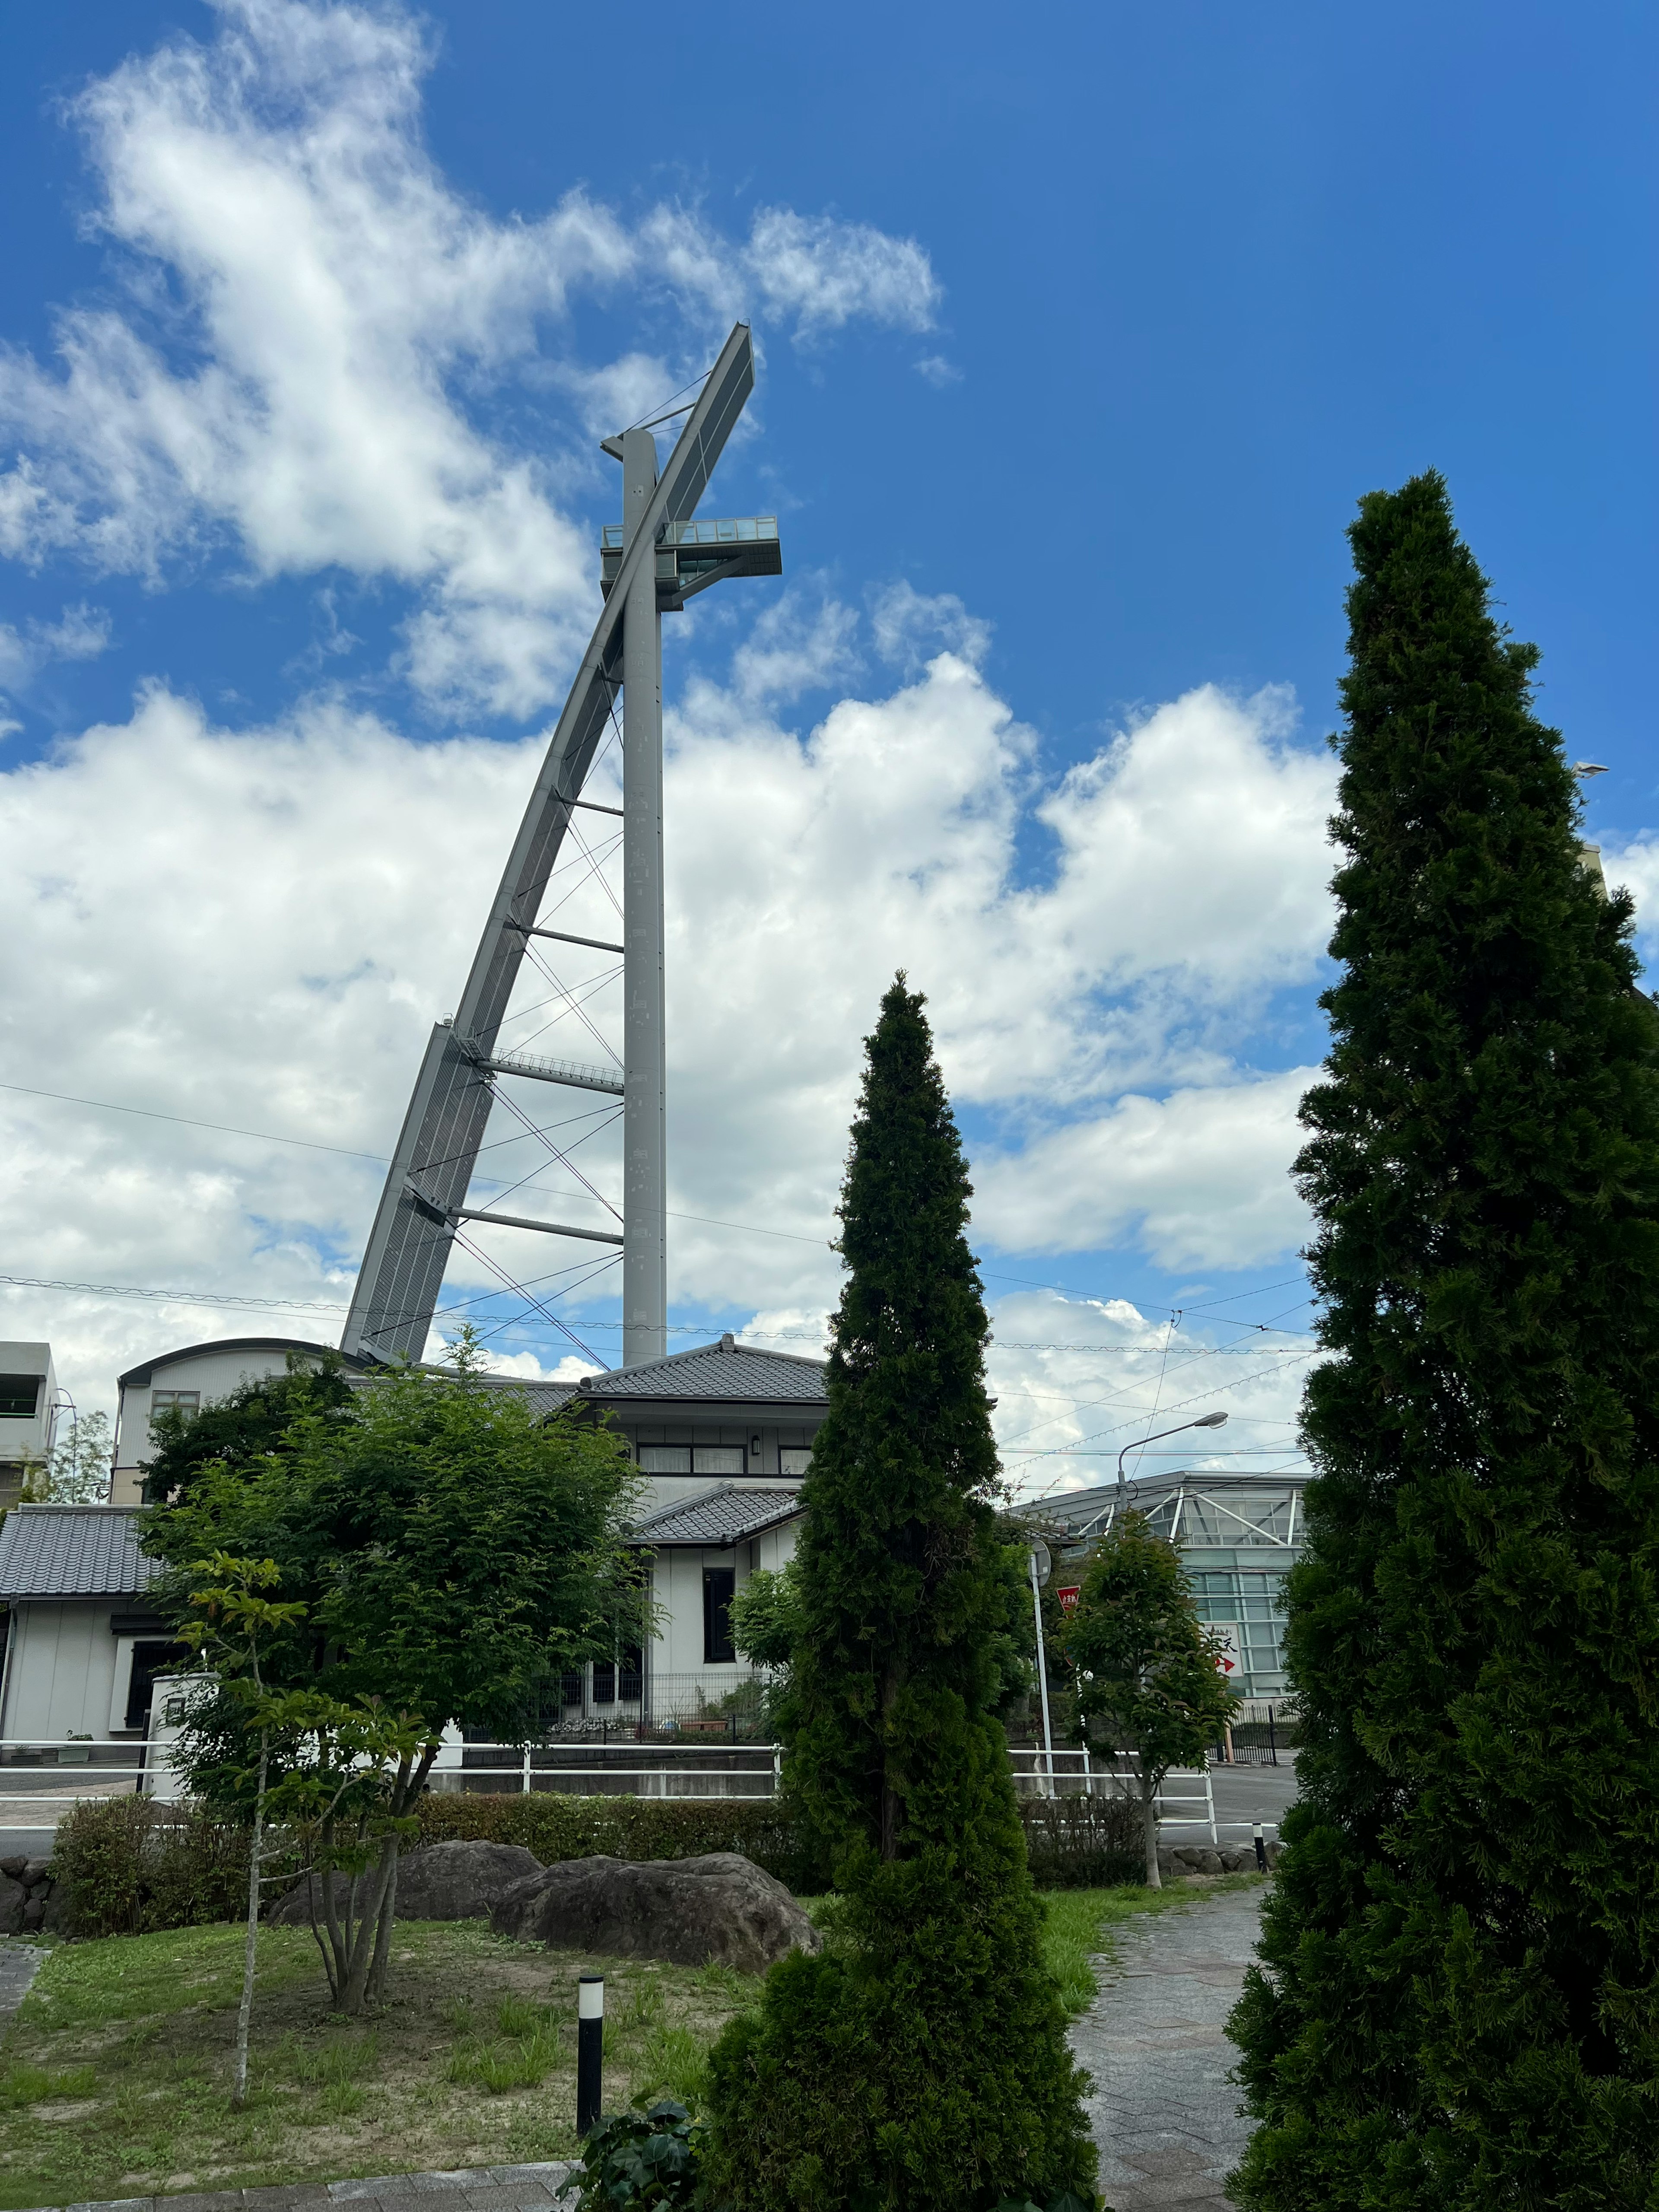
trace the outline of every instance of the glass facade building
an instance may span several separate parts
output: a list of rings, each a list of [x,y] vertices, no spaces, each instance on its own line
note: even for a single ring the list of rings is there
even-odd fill
[[[1178,1547],[1203,1620],[1214,1629],[1231,1632],[1239,1660],[1233,1684],[1245,1698],[1277,1700],[1287,1694],[1283,1649],[1284,1578],[1302,1549],[1304,1474],[1221,1474],[1188,1471],[1128,1483],[1123,1494],[1130,1509],[1144,1514],[1152,1529]],[[1082,1565],[1093,1541],[1109,1529],[1119,1505],[1119,1492],[1115,1486],[1051,1496],[1024,1516],[1055,1546],[1055,1580],[1062,1589]]]

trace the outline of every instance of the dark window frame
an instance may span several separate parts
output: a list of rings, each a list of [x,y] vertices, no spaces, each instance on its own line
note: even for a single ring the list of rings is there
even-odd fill
[[[732,1637],[730,1610],[736,1582],[735,1568],[703,1567],[704,1664],[734,1664],[738,1656]]]
[[[33,1421],[38,1419],[43,1378],[40,1375],[20,1374],[0,1374],[0,1419]],[[29,1401],[26,1409],[21,1401],[27,1390]]]

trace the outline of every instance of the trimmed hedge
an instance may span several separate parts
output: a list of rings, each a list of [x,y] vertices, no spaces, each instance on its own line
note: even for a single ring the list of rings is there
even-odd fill
[[[133,1796],[83,1802],[58,1828],[52,1861],[54,1877],[63,1887],[63,1932],[80,1937],[142,1933],[241,1918],[246,1904],[249,1831],[199,1807]],[[800,1894],[828,1887],[828,1872],[812,1863],[787,1815],[772,1800],[668,1800],[540,1792],[526,1795],[432,1794],[422,1799],[418,1812],[420,1842],[477,1838],[524,1845],[546,1864],[599,1854],[641,1861],[738,1851]],[[1103,1887],[1143,1880],[1136,1808],[1125,1799],[1022,1800],[1032,1881],[1040,1887]],[[278,1898],[298,1875],[298,1856],[276,1845],[268,1864],[267,1897]]]
[[[789,1818],[774,1801],[749,1799],[678,1800],[542,1794],[432,1794],[422,1800],[418,1814],[422,1842],[474,1838],[522,1845],[546,1863],[599,1854],[635,1860],[672,1859],[715,1851],[739,1851],[799,1893],[826,1888],[829,1872],[814,1864]],[[1089,1887],[1139,1883],[1145,1875],[1138,1808],[1125,1798],[1097,1796],[1020,1800],[1032,1881],[1038,1887]]]
[[[422,1799],[418,1814],[422,1843],[476,1838],[521,1845],[547,1864],[601,1854],[635,1861],[672,1859],[722,1851],[740,1852],[793,1890],[811,1892],[828,1884],[804,1854],[793,1824],[774,1801],[737,1798],[683,1800],[612,1796],[583,1796],[549,1791],[522,1794],[434,1793]]]
[[[52,1872],[61,1887],[63,1932],[81,1937],[135,1934],[239,1919],[246,1911],[250,1831],[189,1802],[168,1803],[135,1795],[82,1802],[65,1817],[57,1830],[52,1854]],[[291,1881],[298,1862],[273,1844],[267,1863],[268,1873]]]

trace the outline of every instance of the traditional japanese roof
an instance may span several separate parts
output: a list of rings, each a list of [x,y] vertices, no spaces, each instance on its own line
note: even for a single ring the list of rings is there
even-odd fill
[[[0,1601],[133,1595],[145,1590],[159,1571],[158,1564],[139,1553],[137,1508],[25,1503],[10,1510],[0,1528]]]
[[[658,1547],[672,1545],[709,1546],[723,1548],[750,1539],[795,1516],[802,1510],[797,1490],[774,1487],[753,1489],[726,1482],[690,1498],[662,1508],[637,1524],[633,1537],[640,1545]]]
[[[744,1346],[729,1334],[713,1344],[696,1347],[641,1364],[584,1377],[578,1388],[579,1395],[607,1402],[641,1399],[821,1406],[826,1403],[825,1366],[823,1360]]]

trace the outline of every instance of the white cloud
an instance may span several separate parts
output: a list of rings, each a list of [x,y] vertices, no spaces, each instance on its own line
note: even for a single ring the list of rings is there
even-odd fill
[[[957,594],[922,595],[902,579],[878,593],[871,614],[877,649],[883,658],[913,676],[920,672],[925,661],[943,647],[977,669],[990,648],[991,624],[969,614]]]
[[[1132,1094],[1118,1099],[1108,1112],[1042,1136],[1016,1154],[977,1158],[975,1225],[990,1242],[1006,1250],[1087,1251],[1135,1241],[1165,1270],[1244,1265],[1297,1244],[1307,1218],[1289,1180],[1289,1166],[1303,1139],[1296,1115],[1302,1095],[1318,1071],[1304,1067],[1249,1081],[1176,1091],[1162,1100]]]
[[[919,359],[913,365],[915,371],[937,389],[945,389],[963,380],[963,370],[942,356],[935,355]]]
[[[0,417],[16,439],[16,460],[0,477],[0,550],[30,562],[67,550],[100,568],[157,576],[177,558],[236,558],[256,579],[339,567],[412,593],[404,670],[434,711],[530,715],[558,697],[598,603],[589,534],[567,512],[571,454],[515,453],[478,421],[478,399],[514,380],[569,392],[588,420],[612,428],[685,376],[732,315],[758,308],[812,338],[856,317],[908,330],[925,328],[939,290],[922,247],[858,223],[763,209],[745,241],[726,238],[696,210],[659,205],[634,224],[577,191],[539,219],[498,221],[453,191],[421,138],[420,86],[429,58],[419,22],[400,10],[278,0],[219,0],[220,33],[208,46],[179,36],[94,82],[74,106],[103,194],[96,223],[130,281],[119,304],[73,307],[58,318],[55,368],[16,352],[0,362]],[[568,358],[568,305],[575,293],[617,295],[655,297],[678,312],[678,365],[631,349],[606,368]],[[586,455],[572,482],[592,482]]]
[[[1659,835],[1645,830],[1627,839],[1607,838],[1601,846],[1603,874],[1609,890],[1628,889],[1635,903],[1638,943],[1650,965],[1659,960]]]
[[[930,328],[942,293],[925,250],[913,239],[895,239],[868,225],[844,223],[827,216],[804,216],[787,208],[767,208],[757,211],[744,259],[767,305],[781,312],[795,313],[801,333],[840,327],[856,316],[915,331]]]
[[[21,693],[44,668],[54,661],[94,659],[108,648],[112,631],[107,611],[82,604],[64,608],[57,623],[28,623],[21,633],[9,624],[0,623],[0,692]]]
[[[1265,1075],[1249,1063],[1252,1011],[1276,984],[1313,974],[1327,933],[1328,763],[1289,742],[1285,702],[1194,691],[1109,743],[1097,763],[1042,799],[1029,735],[966,659],[948,651],[891,694],[842,700],[804,737],[774,720],[751,674],[694,689],[671,722],[668,809],[672,1294],[810,1329],[834,1298],[840,1268],[828,1245],[863,1039],[896,967],[925,991],[957,1106],[994,1124],[975,1144],[980,1236],[1005,1249],[1078,1249],[1079,1227],[1212,1268],[1261,1261],[1300,1241],[1300,1220],[1284,1193],[1297,1074]],[[0,782],[0,933],[11,956],[3,1030],[9,1081],[379,1155],[391,1146],[430,1021],[451,1006],[538,761],[540,743],[411,744],[372,718],[315,702],[278,726],[231,734],[210,728],[198,708],[157,690],[121,726],[99,726]],[[0,1241],[13,1274],[320,1302],[327,1312],[246,1316],[207,1306],[7,1291],[0,1332],[53,1338],[83,1405],[146,1352],[252,1325],[334,1339],[383,1171],[362,1160],[0,1092],[0,1128],[12,1173],[0,1188]],[[481,1176],[532,1214],[604,1218],[574,1170],[615,1197],[616,1144],[579,1094],[522,1101],[571,1156],[567,1170],[526,1137],[486,1154]],[[600,1057],[543,973],[526,969],[508,1038]],[[612,935],[616,910],[573,845],[546,901],[578,934]],[[520,1281],[572,1267],[566,1247],[502,1230],[477,1236]],[[1063,826],[1049,881],[1032,884],[1017,843],[1032,805]],[[550,973],[578,988],[606,961],[538,945]],[[447,1304],[477,1296],[492,1279],[464,1254],[452,1267]],[[557,1339],[492,1339],[502,1357],[557,1364]],[[585,1010],[615,1042],[620,999],[608,984]],[[805,623],[852,652],[851,625],[832,609]],[[1127,877],[1103,876],[1100,854],[1115,839]],[[517,1130],[503,1108],[491,1140]]]
[[[1264,1332],[1227,1323],[1214,1315],[1143,1311],[1127,1300],[1085,1300],[1028,1291],[997,1301],[988,1371],[998,1401],[994,1418],[1005,1472],[1018,1497],[1033,1500],[1055,1490],[1089,1488],[1115,1481],[1119,1450],[1137,1439],[1218,1409],[1229,1414],[1224,1429],[1170,1436],[1148,1455],[1129,1451],[1125,1473],[1152,1474],[1180,1464],[1243,1473],[1301,1464],[1297,1424],[1301,1390],[1314,1351],[1303,1310],[1276,1316],[1288,1325]]]

